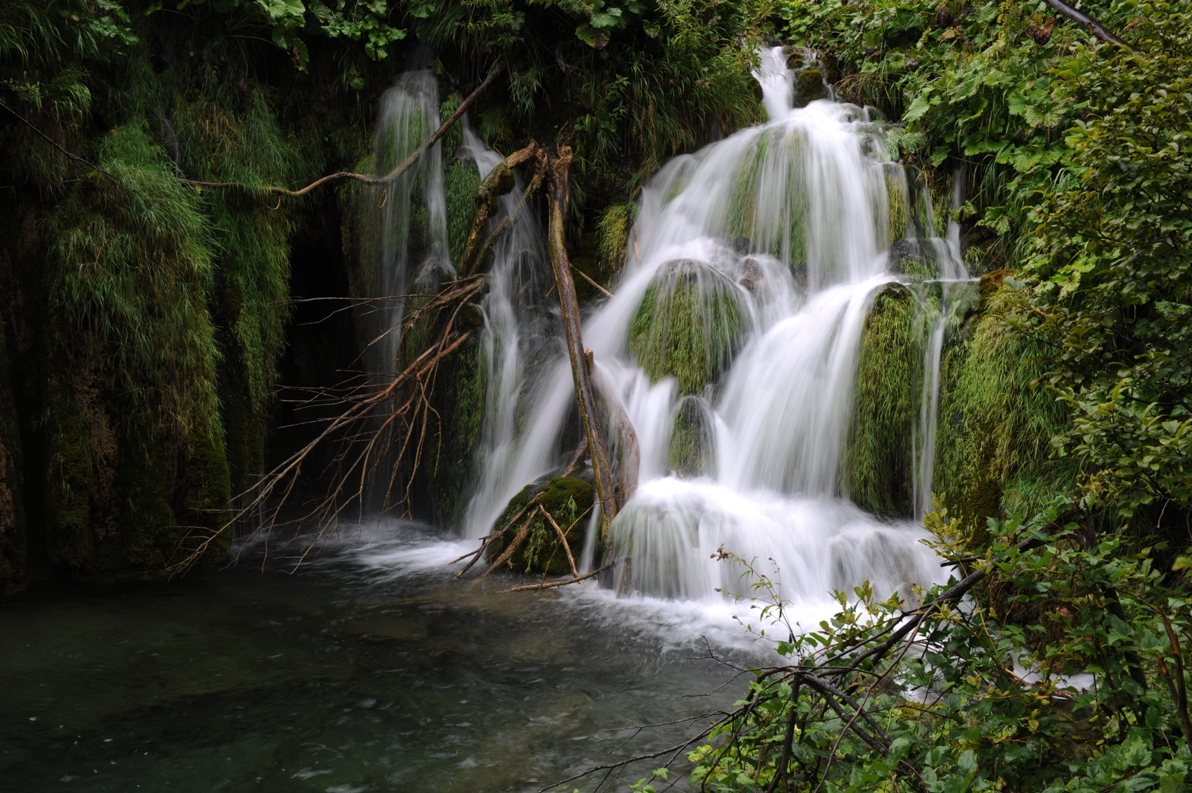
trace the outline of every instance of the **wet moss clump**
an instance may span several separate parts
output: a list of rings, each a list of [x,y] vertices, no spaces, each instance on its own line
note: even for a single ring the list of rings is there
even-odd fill
[[[687,477],[710,476],[715,473],[715,441],[714,428],[706,405],[700,397],[690,396],[681,400],[675,413],[672,434],[668,448],[667,464],[670,470],[681,476]]]
[[[797,269],[807,262],[807,221],[810,208],[805,176],[804,147],[804,133],[796,129],[780,133],[768,129],[759,136],[753,153],[744,157],[734,178],[730,201],[726,211],[724,233],[730,239],[748,240],[751,251],[767,253],[781,259]],[[782,168],[787,174],[786,191],[775,201],[773,196],[759,194],[762,174]]]
[[[917,301],[907,288],[899,284],[890,284],[878,295],[865,323],[853,405],[853,413],[843,471],[843,488],[858,506],[883,516],[906,516],[912,514],[915,470],[914,451],[915,413],[921,389],[923,349],[916,328]]]
[[[678,260],[664,265],[647,290],[630,327],[629,346],[638,362],[654,382],[673,375],[678,381],[680,394],[698,393],[727,368],[740,343],[746,320],[738,286],[721,273],[706,264],[690,260]]]
[[[1062,431],[1068,418],[1065,408],[1037,381],[1043,373],[1043,362],[1053,353],[1033,338],[1016,330],[1010,321],[1020,296],[1003,289],[987,297],[987,311],[973,319],[958,343],[949,345],[944,354],[935,488],[951,515],[958,519],[960,532],[972,545],[981,546],[986,538],[985,518],[1019,512],[1031,515],[1074,482],[1074,471],[1064,458],[1050,459],[1051,439]]]
[[[516,518],[515,524],[506,530],[500,541],[490,546],[487,556],[491,563],[506,551],[521,529],[527,517],[540,505],[551,517],[563,532],[571,552],[578,565],[590,514],[595,501],[595,489],[591,483],[574,477],[561,477],[549,480],[545,485],[538,483],[528,486],[512,499],[494,528],[500,529]],[[571,575],[571,567],[565,550],[554,527],[540,514],[536,514],[531,521],[528,535],[508,561],[513,570],[528,574]],[[532,500],[536,502],[526,514],[519,515]]]
[[[800,106],[805,106],[813,101],[825,98],[827,94],[824,83],[824,76],[821,70],[815,67],[808,67],[798,73],[795,83],[795,98]]]

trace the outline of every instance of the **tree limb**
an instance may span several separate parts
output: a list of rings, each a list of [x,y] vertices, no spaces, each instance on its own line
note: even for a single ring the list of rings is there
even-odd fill
[[[322,185],[341,179],[351,179],[368,185],[379,186],[387,186],[399,177],[414,164],[425,151],[436,143],[462,116],[480,95],[494,80],[504,68],[504,62],[498,62],[489,74],[471,94],[463,100],[457,108],[440,127],[418,146],[405,160],[384,176],[374,176],[351,172],[338,172],[324,176],[300,189],[292,190],[276,186],[264,187],[264,192],[289,197],[303,197]],[[177,179],[180,182],[198,187],[215,188],[233,188],[250,189],[245,185],[234,182],[210,182],[186,179]]]
[[[1139,52],[1134,47],[1110,32],[1099,23],[1080,11],[1068,5],[1062,0],[1046,0],[1047,4],[1062,15],[1082,26],[1100,40],[1128,48],[1135,52]]]

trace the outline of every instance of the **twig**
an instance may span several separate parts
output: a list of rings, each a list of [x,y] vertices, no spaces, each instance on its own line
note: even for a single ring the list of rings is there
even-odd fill
[[[554,529],[558,535],[565,551],[573,575],[578,579],[579,575],[572,553],[566,538],[565,534],[551,515],[544,509],[540,508],[540,510],[550,524]]]
[[[7,111],[68,158],[110,178],[114,178],[108,172],[79,156],[67,150],[52,139],[30,121],[4,102],[0,102],[0,107]]]
[[[611,299],[615,296],[608,290],[595,281],[580,269],[576,268],[574,264],[571,264],[572,269],[591,285],[594,287],[607,297]]]
[[[568,579],[553,582],[513,587],[502,591],[504,593],[523,591],[542,590],[578,583],[602,573],[616,565],[621,560],[617,560],[594,571]]]

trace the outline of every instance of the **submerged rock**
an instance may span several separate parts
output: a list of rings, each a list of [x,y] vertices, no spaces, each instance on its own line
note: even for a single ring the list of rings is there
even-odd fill
[[[591,483],[575,477],[561,477],[529,485],[512,499],[493,528],[500,529],[512,523],[499,540],[491,545],[486,554],[490,563],[503,555],[516,540],[529,516],[530,523],[528,532],[507,562],[517,572],[568,576],[572,571],[567,549],[578,565],[589,517],[595,501],[595,489]],[[540,506],[565,535],[567,543],[566,549],[554,526],[538,510]]]

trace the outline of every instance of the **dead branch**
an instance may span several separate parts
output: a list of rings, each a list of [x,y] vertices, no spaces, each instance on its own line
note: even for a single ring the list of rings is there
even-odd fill
[[[604,295],[609,298],[613,298],[613,294],[594,280],[581,270],[572,265],[572,269],[582,278]]]
[[[567,557],[573,576],[578,577],[579,575],[565,532],[560,528],[558,524],[548,512],[540,507],[540,510],[557,534],[559,538]]]
[[[464,555],[452,561],[451,565],[455,564],[470,556],[474,556],[467,565],[454,576],[452,580],[457,580],[465,574],[479,559],[483,558],[489,547],[507,532],[524,515],[527,510],[536,505],[541,500],[541,492],[528,502],[500,529],[489,534],[483,541],[479,549]]]
[[[582,438],[573,456],[560,475],[562,477],[569,477],[574,475],[579,472],[582,466],[583,460],[587,453],[587,442],[586,438]]]
[[[1059,13],[1083,27],[1090,32],[1097,38],[1105,42],[1125,47],[1133,51],[1138,52],[1135,48],[1106,29],[1102,25],[1085,14],[1069,5],[1061,0],[1046,0],[1047,4]]]
[[[499,567],[509,561],[517,550],[529,535],[532,523],[538,512],[543,510],[539,504],[526,518],[521,528],[510,544],[505,550],[478,578],[483,578],[487,576]]]
[[[291,190],[276,186],[265,187],[263,192],[294,198],[303,197],[324,184],[343,179],[349,179],[373,186],[386,186],[393,182],[414,164],[425,151],[436,143],[456,123],[475,101],[503,70],[504,62],[498,62],[489,74],[471,94],[463,100],[457,108],[440,127],[418,146],[405,160],[384,176],[373,176],[351,172],[338,172],[324,176],[297,190]],[[234,182],[213,182],[185,179],[178,179],[179,182],[202,188],[236,188],[251,190],[246,185]]]
[[[535,141],[531,141],[527,146],[509,155],[486,175],[477,190],[475,198],[477,209],[467,237],[464,250],[460,257],[458,269],[462,275],[469,276],[478,269],[497,240],[520,215],[529,198],[538,188],[541,183],[546,161],[545,153]],[[500,198],[514,189],[516,179],[512,169],[534,158],[538,163],[535,174],[524,192],[516,210],[502,221],[485,240],[483,244],[479,244],[480,236],[487,222],[498,210]]]
[[[110,174],[99,167],[79,156],[67,150],[47,135],[40,129],[17,111],[3,102],[0,102],[0,107],[7,111],[22,123],[47,142],[70,160],[85,166],[105,176],[112,178]]]
[[[552,266],[557,286],[576,395],[593,469],[598,500],[601,506],[601,537],[607,537],[609,525],[617,513],[615,488],[596,403],[584,358],[579,305],[570,271],[570,264],[565,245],[564,222],[569,201],[568,171],[572,156],[571,147],[563,147],[550,162],[551,185],[549,207],[548,241]]]
[[[506,593],[524,591],[535,591],[549,589],[568,585],[581,582],[600,574],[611,568],[617,564],[619,560],[610,563],[588,573],[583,575],[576,574],[573,578],[553,582],[519,586],[502,590],[502,594]]]

